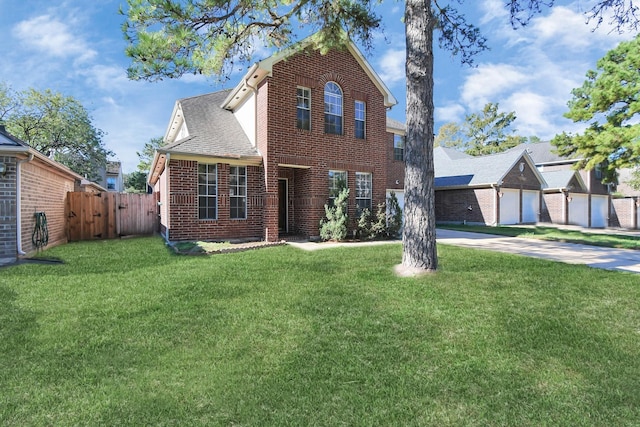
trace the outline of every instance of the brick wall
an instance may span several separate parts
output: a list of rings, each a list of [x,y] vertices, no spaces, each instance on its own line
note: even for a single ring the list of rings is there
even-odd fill
[[[17,218],[16,210],[17,206],[16,201],[16,159],[12,156],[0,156],[0,163],[4,163],[7,167],[7,172],[5,176],[0,178],[0,258],[15,258],[17,251],[17,226],[16,222]]]
[[[444,223],[451,222],[461,223],[462,222],[495,225],[495,190],[491,188],[486,189],[471,189],[449,190],[440,190],[435,192],[436,198],[435,203],[436,221]]]
[[[636,198],[624,198],[622,199],[612,199],[612,216],[610,220],[610,226],[631,229],[636,229],[639,225],[637,222],[637,213]]]
[[[21,164],[21,188],[22,234],[21,241],[23,251],[29,253],[37,249],[32,242],[32,235],[35,225],[35,212],[45,212],[47,219],[49,240],[48,247],[67,242],[65,209],[67,193],[75,190],[75,179],[59,172],[55,169],[36,160]]]
[[[387,167],[387,178],[386,189],[403,190],[404,188],[405,166],[404,161],[394,159],[394,133],[387,133],[386,137]]]
[[[315,50],[295,55],[274,65],[273,76],[267,79],[260,89],[258,104],[260,110],[269,109],[269,117],[259,117],[258,134],[258,145],[265,159],[266,178],[265,183],[268,200],[272,194],[277,194],[278,164],[303,163],[310,168],[293,172],[293,183],[289,183],[293,193],[293,228],[311,236],[318,236],[318,224],[324,213],[324,206],[329,196],[328,179],[329,170],[347,171],[350,192],[349,211],[355,213],[355,172],[368,172],[372,173],[373,207],[384,201],[387,182],[386,164],[389,137],[386,131],[386,112],[383,96],[348,51],[332,51],[323,56]],[[330,81],[337,83],[343,91],[343,135],[324,134],[324,85]],[[296,90],[298,86],[311,88],[311,131],[296,129]],[[366,139],[355,138],[355,111],[354,104],[356,100],[366,102]],[[275,205],[268,201],[265,206],[265,226],[270,229],[277,227],[277,199]]]
[[[263,185],[263,172],[261,167],[247,166],[247,219],[230,219],[229,178],[229,164],[218,164],[217,176],[218,192],[218,215],[216,220],[199,220],[198,215],[198,180],[197,176],[198,162],[172,159],[169,166],[170,187],[169,191],[168,228],[168,239],[173,241],[184,240],[218,240],[241,239],[262,239]]]
[[[550,222],[556,224],[566,224],[567,220],[566,215],[566,197],[564,193],[544,193],[543,198],[540,222]]]

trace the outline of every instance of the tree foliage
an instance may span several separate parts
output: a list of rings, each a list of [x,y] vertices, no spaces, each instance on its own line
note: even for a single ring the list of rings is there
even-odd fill
[[[474,156],[492,154],[504,151],[529,140],[534,141],[540,141],[537,137],[529,138],[515,135],[515,130],[510,128],[516,117],[515,112],[499,112],[499,103],[487,103],[481,112],[469,114],[465,117],[465,121],[461,124],[451,122],[442,125],[435,139],[436,145],[458,149]]]
[[[147,175],[145,172],[138,170],[124,175],[124,185],[126,193],[146,193],[147,189]]]
[[[139,171],[145,172],[149,171],[156,150],[164,145],[163,137],[156,137],[151,139],[145,143],[143,149],[140,151],[135,152],[139,158],[139,163],[137,167]]]
[[[377,0],[288,0],[284,1],[196,0],[127,0],[128,8],[121,12],[127,16],[122,30],[128,43],[126,54],[133,60],[128,72],[130,78],[150,80],[179,77],[186,73],[213,75],[226,75],[250,60],[256,46],[283,48],[292,44],[302,35],[318,32],[313,44],[322,51],[343,44],[343,34],[367,47],[371,46],[373,32],[381,27],[382,18],[376,11]],[[403,268],[432,271],[438,267],[435,240],[435,205],[433,155],[433,34],[437,29],[440,46],[458,55],[462,63],[472,64],[474,55],[486,49],[486,40],[475,26],[469,23],[455,5],[463,5],[464,0],[405,0],[405,7],[407,96],[405,154],[405,222],[403,238]],[[511,0],[506,3],[514,27],[526,25],[542,8],[553,6],[553,0]],[[591,16],[597,18],[624,0],[607,0],[598,3]],[[632,18],[625,25],[635,20],[635,9],[621,11]],[[618,16],[621,23],[625,16]]]
[[[9,132],[44,154],[67,166],[75,172],[92,180],[100,180],[100,169],[105,167],[108,156],[114,154],[106,148],[101,140],[105,132],[93,126],[91,116],[77,99],[47,90],[41,92],[34,89],[29,89],[22,92],[15,92],[3,84],[0,88],[0,112]]]
[[[597,69],[588,71],[583,85],[572,90],[572,98],[568,103],[569,111],[564,115],[575,122],[588,123],[587,129],[581,134],[570,134],[564,133],[555,137],[552,141],[560,155],[579,158],[576,168],[592,169],[599,165],[605,166],[610,180],[614,178],[616,169],[631,167],[640,164],[640,100],[640,35],[633,40],[621,43],[597,62]]]

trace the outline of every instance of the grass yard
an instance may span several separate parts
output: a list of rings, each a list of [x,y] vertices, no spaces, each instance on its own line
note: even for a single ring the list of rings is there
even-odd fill
[[[439,245],[440,272],[420,279],[398,279],[391,270],[401,259],[401,244],[304,252],[285,245],[239,253],[192,257],[172,255],[158,237],[117,241],[74,243],[47,250],[43,255],[64,259],[63,265],[24,264],[0,270],[0,425],[237,426],[636,426],[640,419],[640,275],[599,270],[516,256]]]
[[[438,227],[453,230],[483,233],[516,237],[530,238],[543,240],[563,242],[615,248],[640,250],[640,239],[632,235],[611,234],[587,232],[576,230],[561,229],[556,227],[538,226],[527,227],[509,226],[502,226],[460,225],[449,224]]]

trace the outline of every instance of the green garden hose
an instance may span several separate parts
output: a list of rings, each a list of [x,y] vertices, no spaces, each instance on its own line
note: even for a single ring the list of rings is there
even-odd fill
[[[44,212],[35,212],[35,225],[34,230],[32,236],[32,242],[34,246],[38,249],[42,248],[48,244],[48,229],[46,215]]]

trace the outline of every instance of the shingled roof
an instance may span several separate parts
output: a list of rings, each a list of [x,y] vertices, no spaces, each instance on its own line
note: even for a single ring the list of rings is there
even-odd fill
[[[473,157],[454,150],[441,147],[435,147],[434,152],[435,176],[435,189],[446,187],[481,187],[501,184],[505,177],[514,166],[523,158],[530,166],[538,175],[540,180],[544,185],[544,179],[537,171],[529,155],[524,151],[508,151],[491,155]]]
[[[235,116],[232,112],[221,108],[222,103],[229,94],[229,90],[216,92],[182,99],[177,102],[183,113],[189,136],[158,149],[158,153],[175,153],[230,158],[251,157],[260,155],[256,148],[252,145]]]

